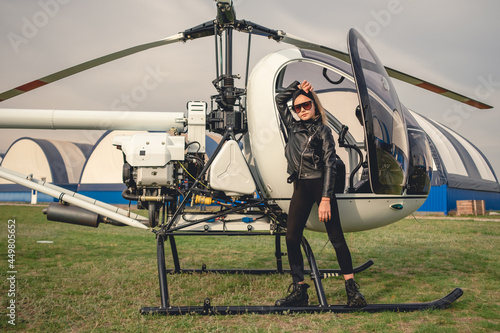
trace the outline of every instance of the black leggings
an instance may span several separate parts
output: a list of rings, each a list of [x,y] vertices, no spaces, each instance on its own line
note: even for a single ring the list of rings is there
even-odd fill
[[[304,280],[304,263],[301,248],[301,242],[303,235],[303,231],[310,213],[312,207],[315,202],[319,205],[322,197],[323,179],[297,179],[294,183],[294,190],[291,201],[288,215],[287,226],[286,240],[288,256],[293,282],[300,282]],[[336,197],[330,199],[332,219],[325,223],[329,239],[335,250],[337,258],[342,274],[349,274],[353,273],[353,269],[351,255],[343,234]]]

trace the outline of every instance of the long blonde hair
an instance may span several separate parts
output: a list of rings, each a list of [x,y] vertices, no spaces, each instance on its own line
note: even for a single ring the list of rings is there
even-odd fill
[[[327,125],[327,120],[326,116],[325,111],[321,103],[317,94],[313,91],[311,91],[312,97],[313,95],[313,100],[317,111],[318,111],[322,118],[322,123],[325,125]]]

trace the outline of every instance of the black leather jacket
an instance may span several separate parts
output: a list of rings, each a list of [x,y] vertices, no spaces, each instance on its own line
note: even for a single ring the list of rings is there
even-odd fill
[[[324,178],[322,196],[325,197],[333,197],[334,193],[335,177],[336,173],[335,166],[336,158],[335,143],[330,128],[322,123],[321,116],[313,120],[303,121],[295,120],[287,104],[294,94],[298,89],[299,82],[295,81],[284,91],[276,96],[276,102],[282,120],[288,132],[288,140],[285,150],[285,154],[288,164],[287,171],[290,176],[289,183],[297,179],[311,179]]]

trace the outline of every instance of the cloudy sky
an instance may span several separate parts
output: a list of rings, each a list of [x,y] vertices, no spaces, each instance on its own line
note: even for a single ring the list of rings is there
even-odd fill
[[[385,65],[413,75],[494,106],[491,110],[478,110],[403,83],[394,81],[401,100],[407,107],[446,125],[467,138],[487,156],[496,173],[500,177],[500,65],[500,23],[497,16],[500,11],[500,2],[491,0],[466,1],[394,0],[306,1],[286,0],[234,0],[237,18],[249,20],[267,27],[280,30],[346,52],[346,34],[354,26],[366,37]],[[34,0],[18,1],[0,0],[0,91],[4,91],[85,61],[139,44],[161,39],[215,18],[215,3],[211,0]],[[211,83],[215,76],[213,38],[206,38],[149,50],[87,71],[0,103],[0,108],[24,108],[98,110],[128,109],[136,111],[185,111],[186,102],[192,100],[208,100],[215,91]],[[100,133],[92,132],[0,130],[0,152],[4,152],[19,136],[45,137],[93,143]],[[291,46],[253,37],[252,65],[268,53]],[[246,35],[236,33],[235,72],[243,74],[246,51]],[[154,84],[148,85],[147,94],[139,100],[127,100],[123,98],[142,85],[150,74],[156,72]]]

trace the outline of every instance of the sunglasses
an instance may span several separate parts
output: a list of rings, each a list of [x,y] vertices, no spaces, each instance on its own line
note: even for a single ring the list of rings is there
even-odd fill
[[[296,113],[300,113],[303,107],[304,110],[310,110],[312,106],[312,100],[308,101],[300,104],[294,105],[293,108],[294,109]]]

